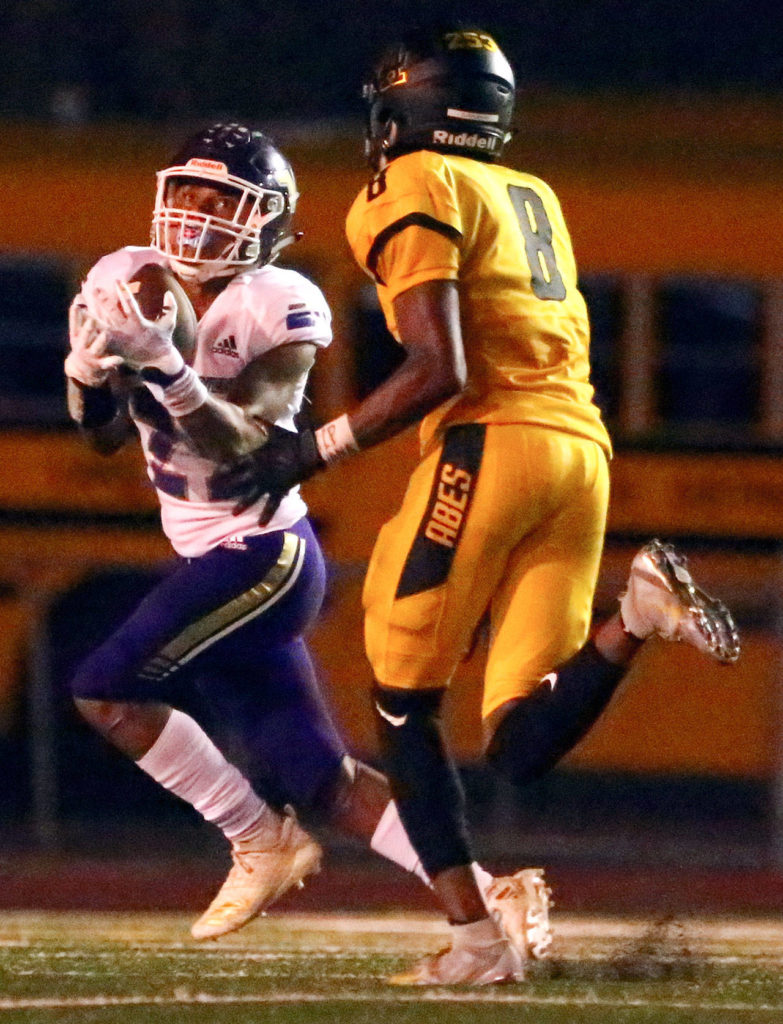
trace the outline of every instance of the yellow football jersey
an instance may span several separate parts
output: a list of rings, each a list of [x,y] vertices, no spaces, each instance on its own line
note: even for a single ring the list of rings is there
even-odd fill
[[[465,392],[428,414],[421,426],[423,447],[449,425],[462,422],[523,422],[551,427],[595,440],[609,453],[610,441],[594,399],[589,377],[589,322],[584,300],[578,289],[574,253],[558,200],[548,185],[532,175],[465,157],[420,151],[398,157],[361,192],[350,209],[346,224],[347,239],[359,264],[375,281],[389,331],[397,337],[392,300],[405,290],[429,279],[458,279],[463,339],[469,381]]]

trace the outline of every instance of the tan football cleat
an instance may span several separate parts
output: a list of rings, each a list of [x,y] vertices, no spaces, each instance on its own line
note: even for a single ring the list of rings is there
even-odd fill
[[[285,817],[279,837],[273,844],[263,848],[232,847],[233,866],[221,888],[206,911],[191,927],[191,935],[198,940],[213,939],[241,928],[271,905],[293,886],[302,886],[306,877],[319,870],[322,853],[321,847],[299,826],[293,817]]]
[[[506,938],[499,938],[494,944],[477,946],[462,945],[458,948],[452,947],[420,961],[408,970],[391,976],[386,979],[389,984],[399,986],[441,986],[464,985],[476,986],[524,981],[524,964],[517,950]]]
[[[733,663],[740,655],[740,642],[736,627],[730,612],[722,602],[709,596],[697,587],[687,567],[687,561],[670,545],[653,539],[637,553],[632,562],[627,588],[620,600],[621,615],[626,629],[641,640],[655,634],[667,640],[685,642],[723,663]]]
[[[550,955],[553,938],[550,914],[552,904],[551,891],[545,882],[543,868],[525,868],[511,876],[495,877],[484,892],[484,898],[489,911],[502,928],[511,943],[523,959],[544,959]]]

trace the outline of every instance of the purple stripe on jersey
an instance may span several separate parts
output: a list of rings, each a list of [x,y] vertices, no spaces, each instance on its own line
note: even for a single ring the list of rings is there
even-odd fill
[[[286,326],[288,330],[294,330],[302,328],[315,326],[316,322],[315,314],[306,311],[304,312],[289,313],[286,318]]]
[[[152,482],[156,488],[166,494],[179,499],[186,500],[188,496],[187,489],[187,481],[183,475],[164,470],[155,464],[151,464],[150,468],[151,472]]]

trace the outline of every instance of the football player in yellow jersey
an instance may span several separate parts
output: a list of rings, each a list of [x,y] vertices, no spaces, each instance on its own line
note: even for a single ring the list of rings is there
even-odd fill
[[[605,707],[642,641],[653,634],[687,642],[724,663],[737,659],[740,644],[729,611],[696,587],[681,556],[656,540],[636,554],[618,612],[588,635],[606,522],[610,442],[594,400],[589,378],[589,326],[569,236],[557,198],[545,182],[497,163],[509,138],[515,91],[514,74],[495,41],[483,31],[457,29],[409,40],[384,55],[365,89],[368,111],[367,148],[375,174],[349,210],[346,233],[360,266],[374,279],[389,328],[406,351],[402,365],[356,408],[319,428],[294,434],[270,426],[267,444],[226,473],[248,502],[265,492],[275,496],[334,461],[421,422],[422,454],[398,513],[378,535],[364,590],[366,647],[376,680],[374,694],[381,748],[401,817],[452,926],[452,946],[391,980],[399,984],[483,984],[520,979],[525,967],[486,907],[474,880],[460,782],[441,730],[440,707],[449,682],[486,613],[491,621],[482,710],[488,761],[521,786],[546,771],[581,738]]]

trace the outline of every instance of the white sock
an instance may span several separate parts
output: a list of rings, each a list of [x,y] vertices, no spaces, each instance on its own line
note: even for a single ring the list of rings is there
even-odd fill
[[[475,861],[471,866],[477,885],[483,897],[486,897],[486,891],[494,879],[492,875],[477,863]]]
[[[415,874],[429,886],[430,880],[402,824],[395,801],[390,801],[379,820],[370,843],[371,849],[410,872]],[[471,865],[478,886],[483,896],[494,877],[476,862]]]
[[[415,874],[429,885],[429,879],[414,848],[411,843],[400,819],[395,801],[389,801],[376,827],[370,843],[371,849],[410,872]]]
[[[269,832],[271,837],[278,835],[281,818],[256,795],[247,779],[226,759],[194,719],[175,708],[151,749],[135,763],[161,785],[190,804],[208,821],[216,825],[230,841]]]

